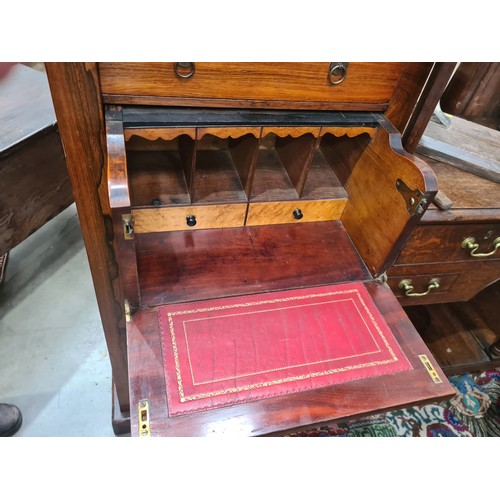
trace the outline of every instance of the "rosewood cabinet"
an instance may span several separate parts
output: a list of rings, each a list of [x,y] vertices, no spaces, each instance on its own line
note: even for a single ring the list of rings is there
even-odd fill
[[[100,304],[112,358],[118,400],[129,389],[131,435],[200,436],[217,434],[256,435],[278,434],[346,417],[452,397],[453,390],[384,278],[437,192],[436,177],[424,161],[402,150],[400,133],[390,119],[402,120],[401,100],[391,106],[393,95],[416,96],[416,89],[404,83],[415,67],[401,63],[102,63],[86,66],[56,64],[48,68],[59,121],[74,184],[81,178],[86,185],[75,198],[80,211],[101,215],[85,235]],[[108,243],[107,254],[93,245],[92,232],[95,228]],[[127,362],[127,387],[117,375],[123,367]],[[106,277],[97,275],[98,260],[106,265]],[[348,300],[325,302],[327,295]],[[100,178],[91,162],[101,163]],[[275,309],[282,301],[293,306]],[[215,317],[213,311],[230,312]]]

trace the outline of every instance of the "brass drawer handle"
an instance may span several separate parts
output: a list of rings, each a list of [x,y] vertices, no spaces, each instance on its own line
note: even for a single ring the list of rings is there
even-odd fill
[[[348,64],[350,63],[344,62],[332,62],[330,64],[328,77],[331,84],[336,85],[340,85],[345,79],[347,74]]]
[[[174,71],[178,77],[186,79],[189,78],[193,76],[195,72],[195,63],[193,62],[178,62],[174,63]]]
[[[414,288],[415,287],[411,284],[413,280],[407,279],[402,280],[399,284],[400,289],[404,290],[405,296],[412,297],[420,297],[428,295],[433,289],[439,288],[440,282],[439,278],[433,278],[429,281],[427,290],[424,292],[413,292]]]
[[[476,253],[479,247],[479,243],[475,243],[475,237],[468,237],[464,239],[461,245],[462,248],[470,250],[470,255],[473,257],[485,257],[492,256],[500,246],[500,237],[497,237],[493,242],[493,250],[488,253]]]

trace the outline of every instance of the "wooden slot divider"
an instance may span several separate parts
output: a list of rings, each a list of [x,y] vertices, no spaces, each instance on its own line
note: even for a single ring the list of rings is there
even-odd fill
[[[322,127],[319,136],[322,137],[327,133],[331,134],[336,137],[340,137],[345,136],[352,138],[360,135],[364,133],[368,134],[369,136],[373,138],[377,129],[373,127]]]

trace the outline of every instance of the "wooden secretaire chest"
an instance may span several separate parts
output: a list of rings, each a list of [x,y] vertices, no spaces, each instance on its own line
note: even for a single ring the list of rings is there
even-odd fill
[[[49,71],[53,88],[73,78],[72,71],[85,75],[75,87],[87,87],[87,96],[75,91],[73,97],[61,97],[53,90],[58,117],[76,180],[84,153],[101,162],[106,181],[94,179],[97,194],[83,194],[77,202],[83,208],[98,199],[112,263],[107,262],[114,303],[108,304],[127,336],[107,337],[111,349],[126,353],[132,434],[157,436],[227,434],[259,435],[280,433],[354,415],[451,397],[453,390],[386,283],[385,271],[392,265],[437,191],[435,176],[425,163],[402,150],[400,134],[385,113],[408,66],[401,63],[103,63],[78,69],[54,65]],[[67,112],[78,104],[94,113],[94,122],[85,124],[85,113],[69,118]],[[76,130],[83,127],[93,130],[101,148],[86,142]]]

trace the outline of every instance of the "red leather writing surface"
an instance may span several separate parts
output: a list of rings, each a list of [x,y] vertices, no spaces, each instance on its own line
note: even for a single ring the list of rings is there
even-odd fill
[[[162,333],[163,359],[166,381],[169,415],[171,416],[317,388],[409,369],[410,365],[362,283],[355,283],[162,306],[158,308],[159,320]]]

